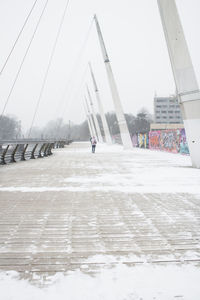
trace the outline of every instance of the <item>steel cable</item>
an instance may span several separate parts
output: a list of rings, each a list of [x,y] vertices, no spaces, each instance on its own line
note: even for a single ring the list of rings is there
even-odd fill
[[[52,62],[54,56],[58,41],[62,27],[65,17],[69,3],[69,0],[67,0],[67,3],[66,3],[58,29],[56,36],[56,37],[52,50],[50,57],[45,74],[42,85],[38,99],[34,113],[30,128],[28,135],[29,138],[31,134],[31,133],[34,123],[36,116],[38,111],[39,105],[41,101],[43,93],[46,83],[49,72]]]
[[[70,85],[70,81],[72,81],[74,76],[75,76],[77,69],[78,65],[79,67],[80,61],[81,59],[87,44],[90,34],[94,20],[94,18],[93,18],[90,24],[84,40],[78,53],[77,58],[74,64],[68,80],[66,84],[66,86],[59,102],[59,103],[64,101],[65,98]],[[56,115],[58,114],[58,111],[61,106],[60,104],[56,110],[55,116]]]
[[[7,57],[0,71],[0,75],[2,75],[3,72],[13,52],[17,43],[21,36],[21,34],[22,34],[25,27],[29,19],[36,4],[38,0],[35,0],[35,1],[25,20],[25,21],[16,39]]]
[[[11,96],[16,83],[19,76],[25,60],[29,51],[30,48],[33,41],[38,28],[40,24],[41,20],[46,8],[49,1],[50,0],[46,0],[46,1],[41,13],[36,25],[35,29],[33,33],[30,41],[27,48],[22,60],[20,66],[16,75],[14,81],[12,85],[9,93],[6,100],[1,114],[0,119],[1,120],[4,113],[7,105]]]

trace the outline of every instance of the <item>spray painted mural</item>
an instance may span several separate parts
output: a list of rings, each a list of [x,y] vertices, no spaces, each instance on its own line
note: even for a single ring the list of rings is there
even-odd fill
[[[149,148],[151,149],[155,149],[160,150],[160,139],[161,131],[153,131],[149,132]]]
[[[166,131],[161,131],[160,139],[160,143],[161,149],[169,152],[178,153],[179,151],[179,140],[177,135],[177,131],[168,130]]]
[[[153,131],[149,132],[149,148],[151,149],[155,149],[163,151],[167,151],[169,152],[176,153],[189,154],[189,151],[186,139],[185,130],[183,129],[175,129],[171,130],[163,130]]]
[[[189,154],[189,150],[187,142],[186,137],[185,129],[181,129],[180,132],[180,153],[185,154]]]
[[[148,134],[138,134],[138,146],[141,148],[148,148],[149,141]]]
[[[140,134],[136,134],[132,136],[132,141],[133,147],[146,148],[148,148],[149,144],[149,137],[148,133],[143,134],[139,133]]]
[[[132,141],[133,147],[138,147],[138,135],[136,134],[132,136]]]

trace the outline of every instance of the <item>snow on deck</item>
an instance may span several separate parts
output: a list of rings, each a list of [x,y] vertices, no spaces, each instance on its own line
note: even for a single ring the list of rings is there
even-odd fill
[[[89,143],[74,143],[67,148],[55,150],[53,156],[0,167],[0,286],[0,300],[13,299],[21,299],[22,290],[26,295],[25,300],[40,299],[110,299],[200,299],[200,289],[199,285],[200,267],[200,170],[192,168],[189,156],[139,149],[124,151],[120,145],[110,146],[97,145],[96,153],[92,155]],[[32,283],[48,288],[42,289],[29,284],[24,278]],[[7,289],[10,284],[15,288],[11,290]]]

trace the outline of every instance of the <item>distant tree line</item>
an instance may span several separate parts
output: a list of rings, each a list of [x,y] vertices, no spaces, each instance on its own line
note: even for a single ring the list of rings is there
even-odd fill
[[[43,133],[43,137],[47,138],[50,137],[59,137],[68,138],[77,141],[82,141],[89,140],[90,136],[88,125],[86,120],[82,123],[77,125],[72,123],[68,124],[64,123],[63,120],[58,121],[52,121],[47,124]],[[139,133],[146,133],[150,131],[150,125],[153,121],[153,118],[147,110],[143,108],[138,113],[135,117],[133,114],[125,114],[125,116],[130,134],[133,135]],[[116,115],[113,111],[106,113],[106,118],[111,135],[116,135],[120,133]],[[100,115],[97,115],[97,117],[101,131],[101,132],[104,137],[104,132]],[[60,126],[57,127],[56,124],[60,121]]]
[[[144,108],[140,110],[136,116],[135,116],[132,114],[125,114],[125,118],[127,123],[130,134],[133,135],[139,133],[145,133],[149,132],[150,128],[150,124],[153,123],[153,116]],[[108,112],[106,115],[107,122],[110,130],[111,135],[116,135],[120,133],[116,115],[114,112]]]
[[[46,139],[50,138],[54,138],[59,139],[59,138],[70,139],[77,141],[82,141],[89,140],[90,136],[87,120],[86,120],[80,124],[74,124],[71,122],[66,123],[63,119],[57,119],[48,122],[43,128],[35,127],[32,128],[30,136],[32,138]],[[125,114],[126,119],[130,134],[133,135],[139,133],[147,133],[150,129],[150,125],[153,121],[152,117],[147,110],[143,108],[138,113],[135,117],[133,114]],[[29,131],[22,136],[21,126],[21,122],[14,117],[3,116],[0,122],[0,139],[15,139],[28,136]],[[106,117],[108,125],[111,135],[115,135],[119,134],[119,128],[115,112],[106,112]],[[103,128],[101,120],[100,115],[96,115],[98,120],[103,137],[104,135]]]
[[[22,134],[21,129],[21,122],[16,119],[15,117],[11,116],[1,116],[0,121],[0,138],[1,140],[10,139],[14,139],[21,138]]]
[[[50,121],[45,127],[41,137],[46,138],[51,137],[62,138],[66,138],[71,139],[77,141],[82,141],[89,140],[90,136],[87,120],[80,124],[74,124],[71,122],[67,124],[61,119],[59,119],[55,121]],[[150,128],[150,124],[153,122],[153,118],[146,109],[142,108],[135,117],[133,114],[125,114],[125,116],[129,130],[130,134],[133,135],[137,133],[145,133],[149,132]],[[113,111],[106,113],[106,118],[111,135],[116,135],[120,133],[116,115]],[[104,132],[100,115],[97,115],[97,117],[101,131],[101,132],[104,137]]]
[[[55,120],[49,121],[43,128],[35,127],[32,128],[30,137],[32,138],[49,139],[47,138],[65,139],[81,141],[88,140],[89,138],[89,130],[88,125],[86,120],[82,123],[77,125],[78,124],[74,124],[71,122],[65,123],[63,119],[57,119]]]

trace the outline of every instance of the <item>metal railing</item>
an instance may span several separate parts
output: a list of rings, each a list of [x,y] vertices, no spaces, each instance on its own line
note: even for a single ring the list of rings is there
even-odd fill
[[[64,140],[46,140],[26,139],[23,139],[19,140],[0,140],[0,164],[4,165],[10,163],[20,161],[24,161],[29,159],[33,159],[45,157],[52,155],[52,149],[55,148],[64,148],[64,146],[69,144],[72,141]]]

